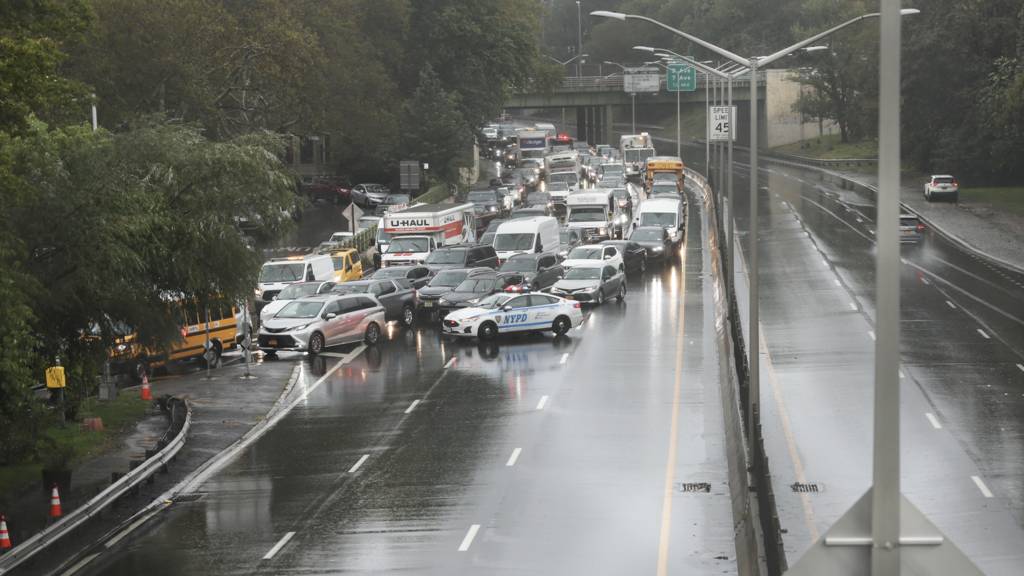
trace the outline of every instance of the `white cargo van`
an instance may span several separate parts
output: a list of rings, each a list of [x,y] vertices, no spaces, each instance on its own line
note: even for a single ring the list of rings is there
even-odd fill
[[[311,255],[272,259],[264,263],[260,271],[256,293],[256,307],[260,308],[275,297],[282,289],[293,283],[312,281],[334,281],[335,271],[331,256],[327,254],[313,254]]]
[[[686,204],[684,200],[666,197],[649,199],[642,202],[638,211],[636,221],[636,226],[662,226],[669,234],[674,244],[678,244],[682,241],[685,223]]]
[[[556,252],[560,244],[559,224],[556,218],[548,216],[537,216],[537,217],[517,219],[503,223],[496,229],[493,246],[501,263],[513,255],[525,253],[533,253]]]

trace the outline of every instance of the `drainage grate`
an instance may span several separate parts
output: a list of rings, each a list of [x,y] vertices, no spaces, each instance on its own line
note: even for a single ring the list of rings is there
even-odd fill
[[[678,491],[683,492],[697,493],[701,492],[706,493],[710,492],[711,487],[710,483],[704,482],[697,483],[677,483],[676,487]]]
[[[816,483],[794,483],[790,485],[793,492],[798,493],[818,493],[822,491],[823,487]]]
[[[205,495],[202,493],[193,493],[191,494],[187,494],[176,496],[174,499],[174,503],[195,502],[202,498]]]

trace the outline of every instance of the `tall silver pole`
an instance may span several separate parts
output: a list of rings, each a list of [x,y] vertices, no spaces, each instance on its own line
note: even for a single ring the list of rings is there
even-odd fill
[[[706,118],[705,151],[705,164],[706,172],[705,176],[710,180],[710,107],[711,103],[710,98],[710,86],[711,78],[710,74],[705,73],[705,114]]]
[[[721,207],[725,192],[725,152],[726,146],[725,142],[718,141],[718,173],[719,175],[717,180],[719,193],[718,197],[720,201],[718,212],[720,219],[722,215]],[[718,105],[721,106],[725,104],[725,80],[721,78],[718,79],[719,92]],[[730,131],[732,129],[730,124]]]
[[[758,114],[757,101],[758,95],[757,76],[758,60],[754,57],[750,61],[750,214],[749,254],[750,253],[748,274],[749,282],[749,312],[748,325],[749,329],[748,356],[749,377],[748,396],[748,430],[751,462],[756,463],[759,459],[756,437],[755,414],[759,408],[759,267],[758,180]]]
[[[636,92],[631,93],[632,101],[632,134],[636,134]]]
[[[726,260],[728,269],[730,273],[726,275],[727,286],[732,286],[731,273],[733,269],[733,219],[732,215],[733,183],[733,141],[736,128],[736,119],[732,117],[732,74],[728,78],[728,104],[730,111],[730,125],[728,147],[727,171],[726,178],[727,183],[726,187],[727,191],[724,214],[725,221],[724,225],[726,236]]]
[[[899,334],[900,302],[899,286],[900,282],[899,206],[900,190],[900,67],[901,35],[900,0],[881,2],[880,45],[879,140],[879,191],[877,195],[876,317],[873,480],[872,515],[872,548],[871,563],[873,576],[898,576],[900,572],[900,431],[899,418],[900,396],[898,372],[900,343]]]
[[[676,94],[676,113],[677,135],[677,157],[682,157],[681,152],[681,114],[680,97],[680,93],[677,89]]]
[[[98,118],[96,100],[96,95],[92,94],[91,114],[92,126],[92,131],[97,131],[98,127]]]
[[[578,34],[577,57],[582,53],[582,36],[581,13],[581,0],[576,1],[578,16]],[[577,60],[577,77],[581,77],[581,61]]]

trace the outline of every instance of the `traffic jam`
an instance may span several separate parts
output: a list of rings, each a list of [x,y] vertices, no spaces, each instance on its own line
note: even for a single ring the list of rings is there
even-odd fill
[[[618,147],[577,142],[548,123],[522,127],[495,123],[480,130],[483,156],[494,161],[495,177],[444,203],[420,203],[406,197],[400,202],[378,202],[372,273],[365,274],[359,251],[339,245],[348,235],[338,232],[312,254],[272,259],[263,264],[255,294],[259,350],[271,358],[284,351],[317,355],[334,346],[354,343],[377,344],[391,321],[407,327],[434,326],[443,337],[488,340],[514,332],[550,332],[559,338],[582,326],[589,311],[610,301],[624,301],[631,282],[639,282],[647,271],[677,259],[684,239],[687,211],[682,158],[657,155],[648,133],[622,136]]]

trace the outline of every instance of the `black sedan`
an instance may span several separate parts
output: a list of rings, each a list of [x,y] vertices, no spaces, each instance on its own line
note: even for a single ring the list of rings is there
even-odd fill
[[[671,257],[673,244],[671,238],[666,230],[660,226],[642,226],[634,229],[629,238],[629,241],[633,242],[644,248],[648,262],[663,262]]]
[[[462,268],[443,270],[437,273],[427,285],[417,290],[416,295],[417,311],[421,313],[430,313],[439,309],[439,298],[451,292],[468,278],[475,277],[493,275],[494,269],[480,267],[482,268]]]
[[[433,275],[431,271],[428,267],[420,265],[407,265],[403,266],[393,266],[379,269],[372,274],[369,278],[376,279],[407,279],[414,289],[418,289],[423,287],[429,282]]]
[[[622,256],[626,275],[636,273],[642,274],[646,271],[647,255],[645,248],[637,242],[629,240],[610,240],[601,242],[602,245],[607,245],[614,246]]]
[[[450,312],[455,309],[473,306],[479,300],[491,294],[503,291],[510,286],[517,286],[522,284],[524,279],[521,273],[496,273],[490,270],[488,274],[469,276],[454,289],[441,296],[438,301],[438,315],[442,318]]]

